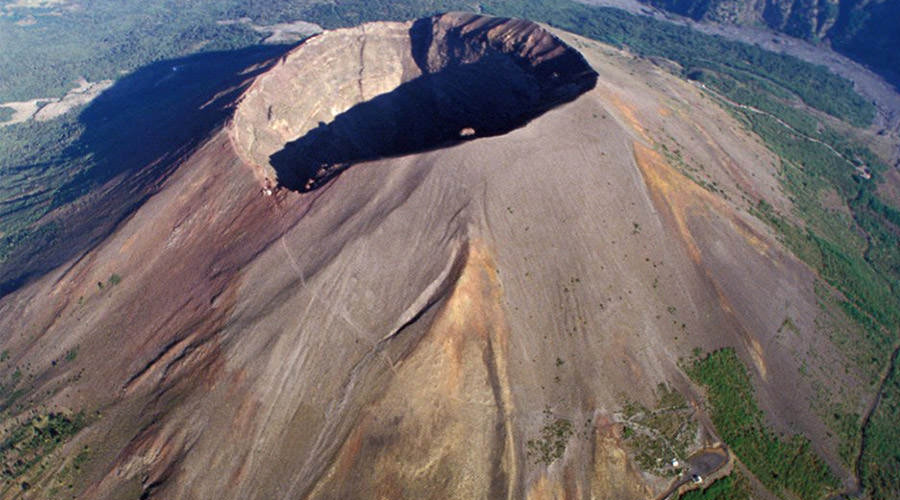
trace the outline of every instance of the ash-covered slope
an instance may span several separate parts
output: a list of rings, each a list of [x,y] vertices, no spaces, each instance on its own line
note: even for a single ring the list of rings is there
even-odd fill
[[[775,430],[804,433],[848,485],[853,478],[836,457],[836,443],[808,402],[821,369],[845,361],[818,330],[814,276],[739,207],[776,187],[770,153],[692,86],[628,55],[573,37],[568,45],[531,23],[452,14],[417,23],[377,24],[326,33],[295,49],[245,93],[230,127],[213,136],[167,180],[165,186],[98,248],[0,301],[0,332],[8,357],[0,369],[17,404],[5,404],[10,429],[34,416],[61,415],[81,423],[45,456],[1,487],[4,498],[41,498],[66,490],[81,498],[466,498],[652,498],[669,487],[669,478],[641,472],[622,434],[622,408],[628,400],[652,405],[660,382],[687,396],[687,453],[717,442],[694,387],[677,364],[694,350],[733,346],[751,369],[760,402]],[[658,146],[672,141],[717,189],[709,192],[687,178]],[[418,81],[438,83],[396,97],[400,110],[379,101]],[[355,148],[349,159],[314,156],[344,141]],[[467,98],[509,117],[503,124],[468,107]],[[859,373],[827,373],[833,388],[856,383]],[[373,102],[374,110],[399,113],[372,124],[376,112],[349,112]],[[444,123],[426,123],[422,105],[435,106]],[[297,169],[310,156],[324,172]],[[792,336],[780,335],[785,317],[793,318]],[[474,128],[474,136],[459,140],[459,128]],[[813,375],[804,377],[795,369],[802,361]],[[789,201],[770,195],[776,206],[786,210]]]

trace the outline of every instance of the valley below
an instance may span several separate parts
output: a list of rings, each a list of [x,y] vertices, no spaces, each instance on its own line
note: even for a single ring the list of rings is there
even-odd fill
[[[881,134],[890,135],[892,145],[900,144],[900,92],[897,87],[861,64],[824,46],[814,44],[767,29],[748,26],[731,25],[705,21],[697,21],[662,11],[635,0],[578,0],[586,4],[621,9],[637,15],[648,16],[658,20],[686,26],[703,33],[722,37],[731,40],[758,46],[768,51],[790,55],[813,64],[825,66],[834,73],[852,82],[859,93],[874,103],[879,111],[874,125]],[[900,147],[895,147],[896,151],[890,153],[895,166],[900,166]]]

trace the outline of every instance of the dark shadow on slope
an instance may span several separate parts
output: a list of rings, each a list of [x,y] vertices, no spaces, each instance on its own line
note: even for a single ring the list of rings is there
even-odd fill
[[[434,38],[434,22],[433,18],[424,18],[414,21],[409,31],[411,47],[411,54],[418,67],[424,74],[428,74],[428,53],[433,44]]]
[[[65,186],[60,193],[63,202],[73,199],[119,174],[134,171],[169,157],[180,157],[186,148],[203,141],[231,115],[233,103],[250,79],[269,68],[272,61],[292,47],[286,46],[261,46],[238,50],[197,54],[184,58],[159,62],[145,67],[119,81],[90,104],[78,117],[85,127],[85,132],[75,147],[95,156],[94,165]]]
[[[442,70],[424,75],[401,85],[395,90],[354,106],[327,124],[322,124],[270,156],[270,163],[276,172],[279,184],[293,190],[307,191],[315,189],[353,164],[376,159],[423,152],[477,138],[504,134],[522,126],[552,108],[573,99],[596,86],[597,74],[578,53],[573,50],[564,55],[533,66],[526,61],[498,51],[489,51],[475,62],[464,64],[449,64]],[[414,58],[421,67],[426,67],[427,48],[431,43],[430,31],[417,22],[411,31]]]
[[[0,265],[0,298],[26,282],[83,253],[97,243],[155,192],[167,175],[185,155],[209,137],[231,114],[234,101],[252,77],[267,69],[271,62],[286,52],[291,46],[260,46],[240,50],[204,53],[150,64],[119,80],[81,112],[78,119],[83,131],[75,143],[64,152],[57,164],[82,170],[56,192],[52,205],[60,210],[40,222],[14,254]]]

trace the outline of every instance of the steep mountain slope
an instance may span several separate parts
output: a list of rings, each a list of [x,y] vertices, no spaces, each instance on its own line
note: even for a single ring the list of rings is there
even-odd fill
[[[895,83],[899,82],[897,51],[900,46],[900,32],[897,28],[897,21],[900,17],[900,6],[897,2],[880,0],[759,0],[751,2],[740,0],[640,0],[647,4],[698,20],[747,25],[764,25],[775,30],[806,40],[823,40],[839,51],[873,68]]]
[[[857,482],[815,404],[818,388],[827,383],[836,401],[860,412],[870,401],[863,369],[833,345],[828,330],[841,316],[819,306],[823,293],[812,271],[783,249],[767,227],[745,211],[762,197],[787,214],[791,202],[778,192],[774,156],[695,86],[625,53],[560,32],[569,45],[532,23],[452,13],[414,23],[381,23],[324,33],[282,57],[243,94],[228,126],[211,134],[115,232],[90,252],[0,300],[5,424],[13,435],[50,428],[57,434],[32,450],[21,440],[3,448],[7,471],[3,498],[221,498],[653,498],[671,485],[663,470],[639,463],[640,444],[628,438],[630,405],[650,407],[670,389],[684,396],[682,449],[654,453],[663,462],[719,442],[703,404],[703,391],[684,374],[682,361],[701,351],[732,347],[748,368],[772,433],[802,434],[847,489]],[[753,483],[761,498],[773,496],[762,483]]]

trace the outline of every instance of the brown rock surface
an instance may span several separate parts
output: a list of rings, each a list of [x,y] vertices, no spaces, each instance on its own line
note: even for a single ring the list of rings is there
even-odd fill
[[[559,33],[569,46],[531,23],[449,15],[418,24],[380,24],[322,34],[298,48],[248,89],[229,128],[215,134],[167,179],[163,188],[93,251],[0,300],[0,332],[11,357],[0,369],[6,381],[14,366],[28,367],[16,416],[34,412],[85,410],[89,425],[57,452],[61,458],[89,445],[90,458],[70,490],[82,498],[624,498],[646,498],[667,488],[668,481],[641,473],[631,461],[613,418],[626,398],[649,402],[658,383],[667,382],[693,400],[698,396],[676,364],[694,348],[735,347],[753,370],[761,402],[778,430],[804,431],[844,477],[825,427],[799,394],[812,394],[811,381],[797,373],[799,345],[818,349],[811,365],[842,361],[817,328],[813,275],[745,211],[741,193],[770,192],[776,185],[770,154],[689,84],[604,46]],[[466,125],[479,132],[473,140],[427,143],[373,155],[337,176],[318,177],[309,193],[279,188],[270,197],[260,194],[264,177],[281,177],[269,159],[321,123],[334,124],[352,108],[464,60],[476,65],[493,51],[499,52],[497,80],[529,84],[532,107],[487,135],[477,123],[446,127],[455,138]],[[540,436],[548,413],[574,426],[559,457],[547,464],[529,456],[527,442]],[[674,140],[730,197],[704,191],[677,170],[655,148]],[[6,486],[4,497],[45,498],[64,464],[60,457],[31,478],[28,492]],[[796,319],[798,334],[786,339],[775,335],[785,315]],[[579,72],[540,71],[563,56]],[[431,33],[428,51],[414,50],[422,33]],[[336,134],[356,139],[369,122]],[[570,46],[577,47],[600,76],[593,90],[593,72]],[[857,374],[834,375],[836,385]],[[76,347],[77,359],[61,361]]]

